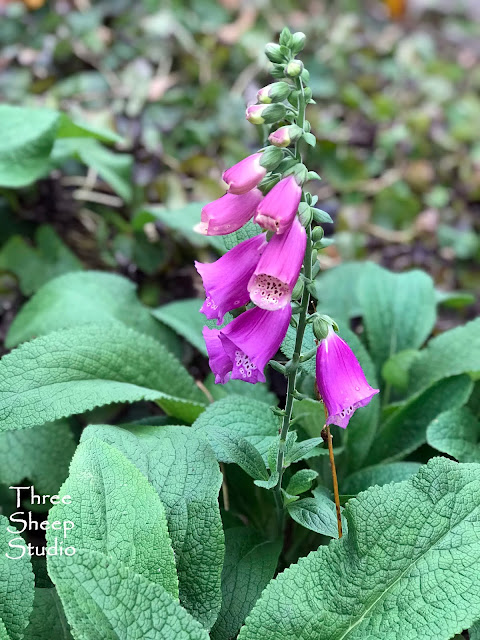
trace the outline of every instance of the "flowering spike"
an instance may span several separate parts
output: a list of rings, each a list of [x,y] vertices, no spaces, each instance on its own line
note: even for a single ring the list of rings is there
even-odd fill
[[[291,306],[287,305],[281,310],[274,312],[267,311],[256,307],[245,312],[236,318],[218,333],[225,352],[231,361],[231,378],[243,380],[250,383],[265,382],[265,376],[263,371],[267,363],[277,352],[287,332],[291,316]]]
[[[250,220],[262,198],[261,192],[257,189],[253,189],[242,195],[235,195],[228,193],[203,207],[201,214],[201,222],[194,228],[200,233],[204,235],[222,235],[231,233],[239,229]]]
[[[293,176],[288,176],[276,184],[260,203],[257,208],[254,220],[263,228],[274,232],[278,234],[282,234],[290,227],[297,212],[302,193],[302,190]]]
[[[202,332],[204,338],[209,359],[209,365],[211,370],[215,376],[215,384],[224,384],[228,381],[232,367],[230,359],[225,352],[219,337],[220,330],[215,329],[211,329],[205,326]]]
[[[248,284],[251,300],[258,306],[264,309],[272,311],[283,308],[290,303],[293,289],[298,279],[305,252],[307,238],[305,230],[298,220],[294,219],[290,229],[283,234],[273,236],[263,253]]]
[[[206,296],[205,302],[200,310],[209,319],[216,319],[220,325],[226,313],[231,310],[247,304],[250,298],[247,286],[257,264],[261,254],[266,245],[265,234],[260,234],[252,238],[243,241],[213,263],[202,263],[195,261],[195,267],[202,278]]]
[[[319,343],[316,356],[316,378],[318,389],[328,413],[326,424],[335,424],[345,429],[355,410],[368,404],[372,397],[380,391],[371,387],[368,383],[359,362],[350,348],[342,338],[330,327],[326,338]]]
[[[256,187],[261,180],[265,177],[267,170],[260,163],[263,153],[256,153],[247,157],[224,172],[222,177],[224,181],[228,186],[228,192],[232,194],[239,195],[246,193]]]

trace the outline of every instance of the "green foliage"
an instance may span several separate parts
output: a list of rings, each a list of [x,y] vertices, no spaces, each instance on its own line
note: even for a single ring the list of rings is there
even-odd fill
[[[0,268],[13,273],[18,280],[22,292],[28,296],[37,291],[48,281],[64,273],[72,271],[78,271],[83,268],[80,261],[62,241],[53,228],[47,225],[42,225],[37,228],[35,235],[36,248],[29,245],[22,236],[12,236],[0,250]]]
[[[333,538],[338,538],[337,520],[334,502],[321,493],[312,498],[306,498],[292,502],[287,507],[289,515],[302,526],[315,532]]]
[[[15,545],[22,545],[19,534],[11,533],[14,529],[5,516],[0,515],[1,538],[0,561],[0,637],[4,640],[21,640],[24,636],[24,630],[28,623],[29,616],[32,610],[34,598],[34,579],[30,560],[25,546],[23,546],[23,553],[20,558],[21,550],[17,547],[12,549],[9,545],[10,541],[15,539]],[[11,557],[6,557],[7,552]]]
[[[444,459],[433,459],[412,478],[401,483],[372,488],[348,503],[345,512],[349,525],[349,535],[319,549],[288,569],[269,584],[254,608],[239,636],[240,640],[272,640],[293,637],[303,640],[326,637],[345,638],[371,638],[416,640],[419,636],[433,640],[447,640],[474,622],[480,615],[480,599],[478,581],[480,550],[477,527],[480,490],[478,465],[460,465]]]
[[[280,542],[275,542],[264,540],[259,533],[246,527],[236,527],[225,530],[225,560],[222,573],[222,607],[216,622],[211,632],[211,640],[229,640],[236,635],[259,596],[273,576],[276,568],[281,547]]]
[[[195,619],[182,608],[160,584],[151,582],[122,563],[96,551],[80,549],[74,556],[52,556],[49,563],[49,572],[53,576],[67,616],[74,637],[83,640],[98,640],[98,638],[114,638],[119,636],[128,640],[143,638],[150,640],[208,640],[208,634]]]
[[[27,340],[66,328],[92,324],[105,325],[121,323],[139,332],[152,336],[168,347],[171,340],[175,343],[173,334],[153,319],[149,311],[137,298],[135,285],[130,281],[117,275],[103,272],[90,271],[85,273],[69,273],[48,282],[25,304],[15,318],[9,330],[6,341],[6,347],[11,348]]]
[[[25,637],[37,640],[51,640],[53,637],[56,640],[72,640],[72,636],[69,629],[61,603],[55,588],[37,588],[36,586],[35,591],[33,609],[28,626],[25,632]]]
[[[178,426],[155,427],[135,426],[127,430],[112,426],[95,426],[86,428],[81,442],[96,442],[98,438],[119,450],[150,482],[164,505],[178,573],[180,600],[185,608],[208,628],[213,624],[221,604],[220,585],[220,575],[224,551],[223,535],[217,499],[222,477],[210,446],[190,429]]]
[[[116,402],[133,402],[141,400],[157,400],[168,414],[182,419],[193,420],[204,410],[203,397],[193,380],[178,361],[159,343],[149,337],[115,323],[109,326],[89,325],[51,333],[19,347],[0,361],[0,431],[26,428]]]
[[[60,421],[45,424],[26,430],[8,431],[0,434],[0,482],[8,485],[20,485],[23,479],[28,478],[35,484],[37,492],[55,495],[68,475],[68,468],[76,447],[71,430],[67,421]]]
[[[407,479],[418,471],[421,463],[401,461],[375,465],[361,469],[348,476],[342,483],[342,489],[345,493],[354,495],[375,485],[381,486],[393,482],[400,482]]]
[[[198,312],[203,302],[199,299],[189,299],[172,302],[157,308],[151,312],[153,316],[159,320],[165,325],[176,332],[199,350],[202,354],[207,355],[205,344],[202,333],[202,330],[205,325],[204,316]]]
[[[480,423],[468,407],[462,407],[458,408],[453,408],[438,415],[429,425],[427,429],[427,440],[428,444],[436,449],[453,457],[461,462],[480,462],[480,447],[478,442],[480,437]]]
[[[224,448],[222,439],[216,440],[216,434],[224,430],[226,435],[230,435],[234,438],[244,438],[253,445],[265,457],[268,449],[278,432],[278,421],[267,405],[257,400],[232,395],[222,399],[208,407],[204,413],[193,423],[193,429],[207,438],[219,461],[230,463],[235,461],[229,456],[229,451]]]

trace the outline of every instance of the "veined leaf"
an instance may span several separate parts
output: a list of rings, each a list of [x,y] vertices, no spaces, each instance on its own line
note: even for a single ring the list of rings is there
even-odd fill
[[[348,502],[344,512],[349,524],[349,535],[313,552],[285,571],[269,584],[254,608],[239,636],[239,640],[283,640],[290,637],[299,640],[419,640],[448,640],[480,618],[480,590],[478,579],[480,564],[480,466],[475,464],[462,465],[445,459],[434,458],[410,479],[401,483],[374,487]]]
[[[69,522],[74,524],[68,531],[48,529],[47,540],[49,545],[54,545],[57,539],[65,547],[98,552],[110,560],[117,561],[152,582],[159,584],[174,597],[178,597],[178,582],[173,551],[167,525],[165,510],[159,497],[144,475],[117,449],[99,439],[93,438],[80,444],[72,461],[69,477],[61,488],[60,497],[68,496],[69,504],[58,503],[50,510],[49,517],[52,521]],[[56,584],[56,574],[49,569],[52,579]]]
[[[149,311],[137,298],[135,285],[127,279],[115,274],[96,271],[69,273],[56,278],[47,283],[23,306],[10,327],[6,341],[7,348],[12,348],[24,341],[62,329],[88,324],[110,324],[118,322],[158,339],[168,348],[170,340],[175,338],[172,332],[153,319]]]
[[[203,328],[206,324],[204,315],[198,311],[202,305],[202,300],[194,298],[172,302],[152,310],[151,314],[165,325],[183,337],[203,354],[207,355],[205,343],[202,333]]]
[[[225,560],[222,575],[222,607],[217,620],[211,632],[211,640],[229,640],[235,636],[263,590],[274,575],[281,549],[281,543],[264,540],[257,532],[246,527],[235,527],[225,531]]]
[[[460,407],[451,409],[440,414],[430,423],[427,429],[427,441],[430,446],[455,458],[461,462],[480,462],[480,422],[467,407]]]
[[[95,551],[80,549],[72,556],[51,556],[49,563],[49,570],[55,577],[55,582],[74,636],[78,640],[121,639],[130,640],[208,640],[208,634],[194,618],[159,584],[153,583],[120,562]]]
[[[416,462],[401,461],[383,464],[378,464],[361,469],[350,475],[342,481],[341,487],[343,492],[347,494],[356,494],[367,489],[372,486],[376,485],[381,486],[393,482],[400,482],[407,479],[419,471],[421,464]]]
[[[35,592],[33,608],[29,624],[25,632],[25,638],[33,640],[72,640],[72,636],[63,609],[62,605],[57,593],[56,588],[35,588]]]
[[[195,419],[204,409],[203,396],[185,369],[162,345],[151,338],[118,324],[109,326],[88,325],[52,333],[25,344],[1,359],[0,366],[0,431],[26,428],[92,409],[113,402],[133,402],[144,399],[157,401],[167,413],[187,421]]]
[[[0,637],[9,640],[21,640],[24,636],[24,630],[28,623],[34,600],[34,578],[30,560],[26,546],[19,533],[13,532],[15,528],[4,515],[0,515],[1,540],[0,545]],[[10,542],[16,546],[11,547]]]
[[[82,436],[82,442],[99,438],[121,451],[150,481],[165,507],[169,531],[175,555],[179,584],[180,601],[185,608],[208,629],[214,623],[221,604],[220,579],[224,550],[223,532],[218,503],[218,494],[222,480],[217,461],[208,443],[189,428],[178,426],[151,427],[147,426],[131,426],[128,430],[112,426],[93,425],[86,428]]]

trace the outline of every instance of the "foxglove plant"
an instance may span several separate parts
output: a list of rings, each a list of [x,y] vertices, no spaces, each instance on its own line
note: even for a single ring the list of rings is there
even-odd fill
[[[215,382],[221,384],[233,378],[252,383],[265,382],[264,368],[268,363],[287,377],[286,408],[273,410],[282,419],[275,464],[266,486],[273,488],[279,516],[279,525],[283,527],[283,513],[288,499],[282,487],[287,437],[291,423],[294,399],[302,397],[297,388],[297,374],[301,364],[316,355],[317,387],[325,406],[326,423],[335,489],[336,483],[329,425],[336,424],[345,429],[355,409],[366,405],[378,391],[369,386],[359,364],[350,348],[334,331],[335,321],[310,310],[310,295],[318,270],[317,251],[325,246],[322,226],[311,227],[325,219],[322,212],[314,207],[318,199],[305,189],[305,182],[319,177],[302,163],[301,142],[314,146],[316,141],[305,118],[306,105],[312,101],[308,72],[296,55],[302,50],[305,38],[301,33],[291,34],[286,28],[280,36],[280,45],[268,44],[265,55],[274,63],[272,75],[279,80],[259,90],[257,96],[258,104],[247,106],[246,119],[255,125],[272,125],[268,135],[270,145],[249,156],[226,171],[222,176],[229,190],[224,196],[203,208],[199,230],[208,235],[221,235],[235,232],[252,218],[265,231],[237,245],[213,264],[195,263],[203,282],[207,298],[201,310],[208,318],[221,322],[228,311],[237,310],[235,318],[222,329],[205,328],[203,333]],[[295,344],[291,359],[283,365],[273,359],[284,339],[290,323],[295,330]],[[318,349],[302,354],[304,334],[308,323],[312,324],[318,342]],[[337,513],[341,535],[340,507],[337,500]]]

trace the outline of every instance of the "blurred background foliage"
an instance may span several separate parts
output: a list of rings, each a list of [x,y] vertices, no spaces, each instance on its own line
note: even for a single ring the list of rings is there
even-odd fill
[[[306,33],[309,42],[303,58],[310,71],[315,104],[310,106],[308,115],[318,142],[307,161],[324,179],[311,187],[335,222],[326,232],[337,240],[320,257],[324,268],[367,257],[397,272],[416,266],[432,274],[438,288],[458,294],[446,297],[437,328],[443,329],[478,315],[480,283],[480,20],[477,2],[343,0],[302,2],[261,0],[184,1],[65,0],[0,2],[0,94],[3,102],[32,107],[42,106],[66,112],[73,120],[118,133],[115,151],[87,138],[56,141],[54,170],[34,184],[15,190],[0,186],[0,291],[2,303],[1,339],[22,301],[53,276],[84,267],[116,271],[139,283],[141,300],[152,306],[201,294],[201,288],[192,264],[193,256],[205,257],[220,246],[190,232],[191,225],[199,218],[199,207],[188,203],[206,201],[222,195],[221,172],[262,144],[264,131],[245,122],[245,104],[254,101],[257,89],[271,81],[263,48],[286,25]],[[169,212],[176,209],[184,211],[181,219]]]

